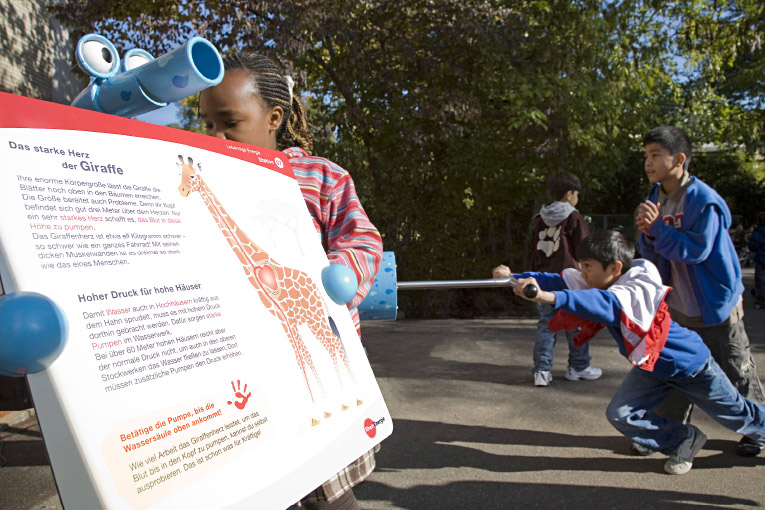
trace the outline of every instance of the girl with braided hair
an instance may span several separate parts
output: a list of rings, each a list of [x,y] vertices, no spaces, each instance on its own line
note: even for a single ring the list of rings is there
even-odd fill
[[[292,90],[294,83],[267,57],[250,53],[237,53],[223,58],[226,71],[223,81],[218,85],[204,90],[200,96],[200,114],[209,135],[271,149],[282,150],[288,158],[330,262],[344,264],[354,271],[359,282],[357,293],[348,305],[358,333],[359,321],[357,307],[368,293],[382,258],[382,240],[377,230],[368,218],[357,196],[354,184],[348,172],[329,160],[311,155],[313,138],[304,109],[298,97]],[[360,509],[351,488],[364,480],[375,468],[374,450],[370,450],[300,501],[307,509],[338,510]]]

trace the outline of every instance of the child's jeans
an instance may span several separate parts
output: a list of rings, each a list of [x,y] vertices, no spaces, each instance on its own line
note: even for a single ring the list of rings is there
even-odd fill
[[[728,428],[758,441],[765,441],[765,407],[742,397],[725,375],[719,365],[710,357],[701,369],[694,375],[679,379],[661,379],[635,366],[627,375],[608,406],[606,413],[608,420],[616,429],[634,442],[653,450],[669,455],[674,454],[682,442],[689,437],[689,426],[653,413],[655,409],[671,390],[676,389],[715,420]]]
[[[551,319],[556,315],[557,311],[554,306],[546,303],[535,303],[539,317],[536,339],[533,352],[534,364],[533,373],[544,371],[549,371],[552,369],[554,348],[556,341],[556,333],[551,332],[547,323]],[[577,349],[573,343],[573,338],[580,330],[566,332],[569,348],[568,366],[577,371],[586,370],[590,364],[589,347],[587,343],[581,348]]]

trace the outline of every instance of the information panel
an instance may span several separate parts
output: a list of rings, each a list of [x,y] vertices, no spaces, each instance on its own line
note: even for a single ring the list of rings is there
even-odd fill
[[[286,508],[392,433],[391,419],[346,308],[331,302],[321,283],[321,270],[329,264],[284,153],[12,95],[0,92],[0,275],[6,292],[29,291],[46,294],[62,309],[71,330],[65,350],[47,371],[27,377],[62,501],[67,508]]]

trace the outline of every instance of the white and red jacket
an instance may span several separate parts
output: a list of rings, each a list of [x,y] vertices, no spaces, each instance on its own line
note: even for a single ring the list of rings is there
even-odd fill
[[[661,378],[690,376],[705,363],[710,354],[707,347],[695,332],[683,328],[671,320],[665,300],[670,288],[663,285],[657,269],[651,262],[643,259],[635,259],[631,268],[606,290],[588,289],[578,270],[568,269],[561,275],[546,273],[522,273],[517,278],[535,277],[543,290],[552,291],[556,297],[555,307],[561,311],[548,323],[552,331],[583,329],[575,338],[575,343],[580,346],[587,342],[602,328],[606,327],[617,342],[621,353],[634,365]]]

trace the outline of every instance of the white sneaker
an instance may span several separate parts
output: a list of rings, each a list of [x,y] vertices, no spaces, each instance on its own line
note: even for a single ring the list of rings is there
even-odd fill
[[[552,380],[552,376],[550,371],[541,371],[534,373],[534,382],[535,386],[548,386]]]
[[[565,377],[568,380],[572,381],[576,381],[581,379],[586,380],[596,380],[602,376],[602,369],[590,366],[585,369],[580,371],[575,370],[570,367],[567,370]]]
[[[675,475],[685,474],[691,470],[694,458],[698,452],[702,449],[707,440],[707,436],[699,429],[695,426],[691,425],[691,436],[681,443],[676,453],[672,455],[665,463],[664,468],[667,473]]]

